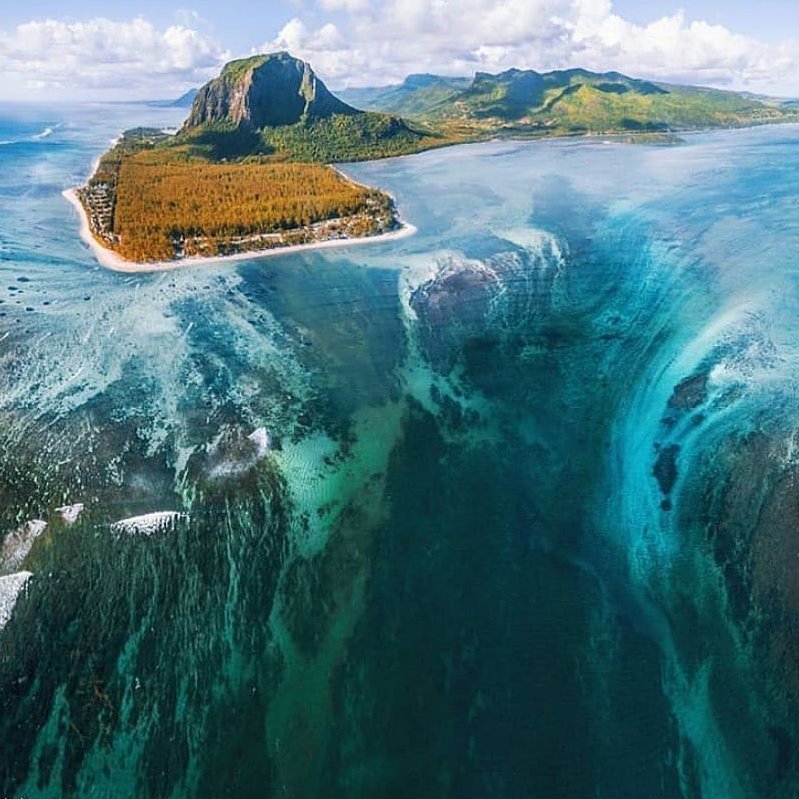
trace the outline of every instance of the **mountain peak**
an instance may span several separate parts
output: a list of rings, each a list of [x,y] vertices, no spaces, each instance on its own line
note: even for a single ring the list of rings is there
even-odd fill
[[[309,64],[284,51],[270,54],[262,54],[230,62],[224,66],[220,75],[201,88],[196,97],[184,129],[222,122],[245,128],[258,129],[294,124],[301,121],[324,118],[337,114],[355,114],[356,110],[336,98],[316,75]]]
[[[428,73],[415,73],[407,76],[400,86],[411,89],[421,88],[439,83],[443,80],[440,76]]]

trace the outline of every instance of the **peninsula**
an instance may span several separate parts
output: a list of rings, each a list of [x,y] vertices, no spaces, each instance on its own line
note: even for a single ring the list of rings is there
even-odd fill
[[[284,52],[233,61],[193,96],[187,120],[175,136],[146,127],[129,131],[100,160],[87,185],[65,194],[83,213],[83,231],[105,265],[120,269],[164,268],[203,258],[240,257],[299,247],[332,246],[413,232],[400,218],[392,198],[383,191],[354,183],[330,164],[410,154],[437,147],[498,137],[533,137],[595,134],[633,136],[669,143],[678,131],[795,121],[799,116],[790,104],[729,92],[648,82],[618,74],[572,70],[546,73],[512,70],[495,75],[477,73],[473,79],[415,75],[398,85],[342,93],[347,102],[331,93],[308,64]]]
[[[113,268],[160,267],[201,258],[239,257],[290,248],[338,245],[355,241],[407,234],[413,229],[401,221],[392,198],[384,192],[355,183],[329,165],[333,162],[378,158],[415,152],[443,142],[444,138],[389,114],[359,111],[333,96],[308,65],[284,52],[231,62],[195,95],[188,118],[176,136],[146,127],[125,132],[111,150],[101,157],[87,185],[65,194],[84,214],[83,231],[93,244],[102,263]]]

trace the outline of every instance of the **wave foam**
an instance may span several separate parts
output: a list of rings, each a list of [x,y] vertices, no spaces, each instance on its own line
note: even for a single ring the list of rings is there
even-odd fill
[[[517,228],[498,233],[499,236],[524,250],[536,260],[539,267],[544,268],[552,265],[558,273],[565,266],[567,254],[565,245],[554,235],[546,231],[534,228]]]
[[[29,579],[33,576],[31,572],[23,571],[0,578],[0,631],[4,628],[10,620],[19,596]]]
[[[209,447],[208,454],[210,465],[209,476],[215,479],[234,477],[245,473],[266,457],[273,445],[271,434],[263,426],[245,436],[235,431],[223,431]]]
[[[189,519],[188,514],[174,511],[161,511],[128,518],[116,522],[111,525],[111,529],[115,532],[128,534],[151,535],[174,528],[177,523]]]
[[[260,460],[268,453],[271,447],[271,437],[265,428],[257,428],[246,438],[254,444],[256,448],[255,455],[256,459]]]
[[[12,571],[20,566],[31,550],[36,539],[43,533],[47,526],[47,522],[40,520],[33,520],[27,522],[17,529],[6,535],[0,550],[0,568],[4,571]]]
[[[76,522],[85,508],[84,503],[77,503],[72,505],[56,508],[56,512],[60,515],[63,521],[70,526]]]

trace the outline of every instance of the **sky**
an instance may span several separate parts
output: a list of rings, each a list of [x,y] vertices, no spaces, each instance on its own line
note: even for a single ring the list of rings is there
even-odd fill
[[[469,0],[187,0],[175,4],[165,0],[29,0],[22,2],[0,1],[0,100],[107,100],[172,98],[214,76],[225,61],[259,52],[286,50],[308,61],[331,88],[389,84],[417,71],[460,76],[515,67],[543,70],[578,66],[595,70],[619,70],[636,77],[747,90],[783,96],[799,96],[799,4],[794,0]]]

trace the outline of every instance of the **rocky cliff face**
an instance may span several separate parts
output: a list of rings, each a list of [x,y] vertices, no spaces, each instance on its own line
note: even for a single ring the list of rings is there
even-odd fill
[[[293,124],[303,120],[324,118],[336,114],[354,114],[359,112],[336,98],[317,77],[309,65],[287,53],[256,56],[227,64],[219,77],[212,80],[199,90],[183,130],[211,123],[228,122],[240,127],[255,129]]]

